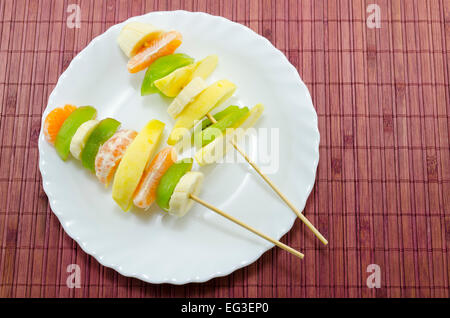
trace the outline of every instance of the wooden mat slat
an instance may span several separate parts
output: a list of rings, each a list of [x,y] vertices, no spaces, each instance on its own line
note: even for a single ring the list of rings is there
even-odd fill
[[[450,0],[375,0],[301,0],[273,1],[269,0],[227,1],[189,0],[160,1],[144,0],[69,1],[39,0],[29,1],[0,1],[0,297],[377,297],[449,297],[450,255],[450,125],[449,59],[450,41]],[[40,127],[40,116],[59,77],[76,54],[94,38],[111,26],[132,16],[152,11],[178,9],[207,12],[225,17],[248,26],[268,39],[283,52],[298,70],[309,89],[317,112],[321,136],[320,159],[315,186],[304,212],[331,242],[326,249],[298,222],[282,240],[307,254],[302,263],[282,251],[273,248],[253,264],[230,275],[203,283],[183,286],[155,285],[124,277],[100,265],[65,234],[57,219],[50,210],[38,168],[37,140]],[[68,2],[79,4],[82,14],[81,29],[69,29],[66,23]],[[371,29],[366,26],[367,6],[374,3],[380,6],[382,19],[381,29]],[[81,267],[82,289],[68,289],[66,266],[74,263]],[[380,289],[368,289],[366,284],[368,264],[379,264],[382,275]]]

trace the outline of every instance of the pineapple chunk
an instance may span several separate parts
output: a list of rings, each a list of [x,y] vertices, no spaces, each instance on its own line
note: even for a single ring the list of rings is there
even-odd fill
[[[194,99],[194,101],[187,105],[179,115],[177,120],[167,142],[170,145],[174,145],[180,139],[183,134],[181,132],[190,129],[194,126],[196,120],[200,120],[210,111],[231,97],[236,89],[235,84],[227,80],[220,80],[209,86]]]
[[[210,55],[205,58],[197,63],[198,64],[193,74],[192,73],[192,78],[199,77],[203,78],[204,80],[213,72],[216,67],[218,63],[218,56],[216,55]]]
[[[139,133],[127,149],[117,169],[114,180],[112,190],[112,195],[117,204],[125,211],[129,210],[132,203],[132,197],[138,185],[144,170],[148,162],[157,146],[164,129],[165,124],[158,120],[151,120]]]
[[[212,72],[216,68],[218,61],[218,57],[215,55],[210,55],[200,61],[190,65],[180,68],[176,70],[164,77],[154,82],[154,85],[165,95],[169,97],[176,97],[185,86],[194,78],[199,77],[205,80]]]
[[[196,69],[197,63],[194,63],[189,65],[182,67],[174,71],[168,75],[154,82],[154,85],[165,95],[169,97],[174,97],[178,95],[183,88],[183,87],[187,85],[192,77],[194,70]]]

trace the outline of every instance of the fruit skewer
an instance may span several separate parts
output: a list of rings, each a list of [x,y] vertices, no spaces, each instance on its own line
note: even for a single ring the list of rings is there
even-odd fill
[[[191,194],[189,199],[193,200],[207,208],[235,223],[257,235],[277,246],[282,249],[302,259],[305,255],[300,252],[285,244],[266,235],[244,223],[240,221],[232,216],[227,214],[214,206],[204,201],[195,195]]]
[[[236,150],[248,163],[262,178],[275,192],[286,204],[299,218],[313,233],[324,245],[329,244],[327,240],[315,227],[288,199],[281,191],[261,170],[256,163],[252,161],[242,148],[238,147],[237,140],[240,136],[233,137],[227,138],[224,142],[230,143]],[[206,116],[210,121],[211,123],[216,124],[217,120],[209,113],[207,113]],[[200,153],[196,155],[197,162],[201,162],[197,158],[204,154]],[[251,122],[250,126],[253,124]],[[256,107],[260,105],[254,106]]]
[[[173,132],[169,137],[168,144],[175,144],[177,136],[173,134],[177,128],[191,128],[192,121],[200,114],[206,116],[212,124],[217,124],[216,119],[211,115],[210,110],[232,95],[235,89],[234,83],[226,81],[219,81],[208,87],[204,81],[215,68],[217,64],[217,56],[210,56],[195,64],[193,59],[184,54],[169,54],[175,50],[166,50],[167,54],[151,63],[145,75],[141,90],[141,95],[148,95],[159,91],[169,97],[176,97],[168,108],[168,112],[175,120],[187,108],[191,109],[190,115],[185,112],[183,117],[176,122]],[[162,32],[151,25],[140,23],[130,23],[123,28],[119,37],[118,41],[127,56],[133,47],[136,52],[139,45],[143,46],[143,50],[150,45],[142,45],[145,41],[153,37],[153,33]],[[229,142],[236,150],[263,179],[324,245],[328,245],[328,241],[315,227],[287,198],[281,191],[261,170],[238,145],[236,141],[230,138]],[[215,146],[210,146],[211,152]],[[199,155],[204,155],[201,151]]]
[[[62,160],[67,160],[70,149],[78,149],[72,156],[82,160],[85,167],[95,173],[100,182],[107,186],[114,175],[113,192],[113,198],[124,211],[128,210],[131,206],[133,197],[136,206],[148,208],[155,200],[160,208],[172,215],[182,217],[189,211],[195,201],[213,211],[290,253],[302,259],[305,255],[281,242],[270,237],[220,210],[214,206],[204,201],[197,196],[200,191],[203,180],[203,173],[196,171],[191,171],[193,160],[189,158],[176,162],[176,153],[172,147],[162,149],[148,165],[150,158],[158,143],[164,127],[163,123],[157,120],[152,120],[138,133],[131,130],[123,129],[119,130],[120,123],[114,119],[108,118],[99,122],[95,120],[97,112],[92,106],[83,106],[78,108],[72,107],[71,113],[67,116],[63,108],[57,108],[46,116],[44,134],[49,143],[53,144],[50,136],[63,141],[57,150]]]
[[[230,140],[231,144],[237,151],[249,164],[277,194],[288,206],[300,219],[314,234],[325,246],[329,243],[326,239],[315,227],[287,198],[280,190],[261,170],[248,156],[237,144],[234,140]],[[215,123],[217,122],[213,116],[209,113],[206,115],[211,122]]]

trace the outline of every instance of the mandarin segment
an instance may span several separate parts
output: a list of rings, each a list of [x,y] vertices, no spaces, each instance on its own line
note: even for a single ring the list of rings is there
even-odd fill
[[[160,57],[171,54],[175,51],[182,42],[182,36],[179,32],[175,31],[171,31],[162,34],[155,39],[146,46],[142,47],[129,61],[127,65],[128,71],[131,73],[136,73],[146,68],[151,65],[154,61]]]
[[[123,129],[118,131],[100,147],[95,159],[95,171],[96,175],[100,182],[106,186],[109,184],[119,163],[128,147],[137,135],[137,132],[133,130]]]
[[[47,116],[44,122],[44,126],[43,130],[46,141],[52,144],[54,144],[58,133],[60,129],[64,122],[69,116],[77,107],[73,105],[68,104],[63,107],[57,108],[51,111]]]
[[[136,206],[140,208],[148,209],[151,205],[156,199],[156,190],[160,180],[165,173],[169,168],[175,162],[177,158],[177,153],[173,147],[166,147],[157,154],[149,165],[144,172],[144,174],[138,187],[133,201]]]

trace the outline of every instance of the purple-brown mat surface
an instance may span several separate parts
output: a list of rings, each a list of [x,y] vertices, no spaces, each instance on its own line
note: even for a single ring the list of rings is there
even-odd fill
[[[224,1],[187,0],[169,1],[87,1],[1,0],[0,8],[0,297],[360,297],[449,297],[450,253],[450,181],[449,118],[450,0],[390,0]],[[59,76],[78,52],[109,27],[130,17],[152,11],[178,9],[209,12],[246,25],[267,38],[287,56],[309,88],[318,116],[321,136],[320,159],[315,187],[307,203],[305,214],[331,242],[326,248],[298,221],[282,241],[305,253],[303,262],[279,249],[271,249],[255,263],[228,276],[200,284],[189,284],[184,286],[154,285],[128,278],[100,265],[67,236],[49,207],[38,167],[38,138],[42,113]],[[67,265],[77,263],[81,270],[81,289],[70,289],[66,287]],[[375,263],[381,268],[381,289],[371,289],[366,286],[367,266]],[[81,8],[81,28],[67,28],[68,6],[74,2]],[[366,22],[372,11],[367,9],[372,2],[379,6],[381,28],[369,28]]]

